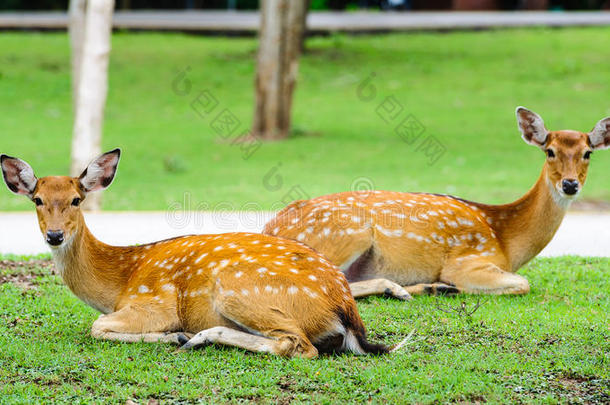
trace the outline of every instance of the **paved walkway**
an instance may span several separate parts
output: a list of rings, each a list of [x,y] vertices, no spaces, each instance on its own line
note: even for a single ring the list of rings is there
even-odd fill
[[[185,234],[216,233],[239,231],[260,232],[264,225],[274,214],[270,212],[244,212],[240,213],[202,212],[184,213],[171,215],[161,212],[150,212],[124,213],[107,212],[96,214],[86,214],[86,221],[94,235],[104,242],[116,245],[144,243]],[[543,256],[577,255],[610,257],[610,213],[569,213],[553,240],[542,253]],[[33,212],[0,213],[0,253],[29,254],[49,252],[38,227],[36,216]]]
[[[341,31],[346,32],[372,32],[426,30],[473,29],[503,27],[546,26],[560,27],[570,26],[610,25],[610,12],[446,12],[363,12],[309,12],[307,24],[309,32],[322,33]],[[115,28],[146,30],[169,30],[188,31],[256,33],[259,27],[259,12],[199,11],[168,11],[115,11],[113,22]],[[0,29],[66,29],[68,21],[67,14],[59,12],[0,12]]]

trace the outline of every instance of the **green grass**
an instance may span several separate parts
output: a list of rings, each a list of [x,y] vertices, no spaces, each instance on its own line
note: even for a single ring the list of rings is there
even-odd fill
[[[95,341],[88,334],[90,326],[98,315],[72,295],[59,278],[40,268],[9,268],[6,261],[0,276],[30,273],[37,274],[28,287],[8,282],[0,285],[0,348],[0,398],[2,403],[98,403],[102,402],[123,403],[129,398],[141,402],[154,397],[164,403],[215,402],[234,402],[287,403],[292,400],[319,403],[351,403],[369,401],[376,403],[434,403],[487,401],[493,403],[607,403],[610,399],[610,296],[610,259],[564,257],[557,259],[536,259],[519,273],[531,280],[532,292],[524,297],[493,296],[484,298],[483,304],[470,318],[437,310],[437,303],[456,306],[463,300],[470,309],[478,299],[469,295],[453,298],[417,297],[408,304],[378,297],[359,301],[359,308],[373,340],[394,343],[414,329],[416,333],[406,350],[383,357],[329,356],[314,360],[286,359],[244,352],[238,349],[213,347],[191,352],[177,353],[174,347],[154,344],[129,344]]]
[[[514,117],[515,106],[524,105],[540,113],[550,129],[572,128],[588,132],[600,118],[610,115],[608,100],[610,92],[610,49],[607,45],[610,28],[573,28],[569,29],[533,29],[472,32],[317,37],[307,41],[309,51],[302,59],[294,106],[294,137],[285,142],[265,144],[245,161],[239,147],[223,140],[209,127],[214,115],[226,107],[241,121],[237,134],[249,129],[253,112],[253,86],[256,39],[191,36],[182,34],[120,33],[114,34],[110,70],[110,84],[103,143],[105,149],[123,147],[124,153],[118,178],[105,196],[105,208],[113,210],[162,210],[190,193],[190,208],[236,208],[279,207],[293,186],[300,186],[309,197],[351,189],[361,176],[378,189],[450,193],[490,203],[506,202],[522,195],[536,180],[543,162],[543,153],[521,141]],[[72,118],[68,37],[60,33],[1,33],[0,38],[0,152],[19,156],[30,162],[40,176],[68,173]],[[405,107],[399,118],[412,114],[427,128],[423,136],[434,136],[446,147],[446,153],[432,166],[418,144],[407,145],[376,113],[377,105],[392,95]],[[610,153],[595,153],[583,199],[610,200]],[[210,117],[200,118],[190,107],[191,101],[206,89],[220,102]],[[29,209],[31,202],[13,196],[3,187],[0,193],[1,210]],[[179,96],[171,89],[176,74],[189,66],[190,95]],[[375,99],[363,102],[357,95],[358,84],[374,72]],[[278,164],[282,182],[278,188],[264,186],[265,176]],[[271,172],[270,184],[278,180]]]

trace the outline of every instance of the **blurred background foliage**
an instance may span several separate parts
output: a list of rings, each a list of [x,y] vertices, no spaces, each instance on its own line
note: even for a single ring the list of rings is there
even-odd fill
[[[175,33],[117,32],[113,35],[103,145],[104,150],[121,147],[124,153],[117,178],[104,197],[104,208],[111,210],[162,210],[189,197],[193,205],[203,201],[212,208],[224,201],[239,207],[250,201],[262,209],[277,208],[296,185],[310,197],[352,189],[360,179],[377,189],[447,193],[482,202],[501,203],[517,199],[537,180],[545,154],[521,141],[513,110],[521,104],[541,114],[549,128],[589,131],[599,119],[609,115],[610,69],[609,27],[592,28],[495,30],[445,33],[436,32],[382,35],[334,35],[309,38],[301,61],[293,111],[293,134],[287,141],[266,143],[246,160],[239,146],[221,138],[210,125],[215,116],[226,108],[240,120],[235,137],[250,129],[253,111],[255,57],[258,41],[255,37],[226,38]],[[13,33],[0,34],[0,152],[26,159],[40,176],[68,173],[72,124],[69,43],[66,33]],[[610,151],[595,152],[581,201],[610,201]],[[424,136],[435,136],[447,149],[435,164],[430,164],[425,152],[418,149],[422,140],[409,144],[394,131],[398,122],[411,113],[425,128]],[[202,117],[190,105],[203,90],[209,91],[220,103],[211,115]],[[396,120],[388,124],[379,114],[379,104],[392,96],[405,108]],[[0,191],[1,210],[31,209],[31,201],[13,196],[4,186]],[[367,101],[358,96],[358,85],[374,74],[375,99]],[[172,89],[178,76],[188,68],[188,79],[192,86],[189,95],[179,95]],[[268,187],[269,180],[279,184],[278,175],[283,179],[279,189]]]

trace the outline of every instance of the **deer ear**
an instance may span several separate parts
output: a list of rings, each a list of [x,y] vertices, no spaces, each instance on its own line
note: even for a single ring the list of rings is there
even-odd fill
[[[5,155],[0,155],[0,162],[4,180],[9,189],[16,194],[25,195],[31,198],[35,189],[38,180],[34,174],[33,170],[29,164],[22,160]]]
[[[516,108],[516,115],[519,128],[522,134],[522,138],[529,144],[543,148],[546,143],[548,135],[548,132],[541,117],[537,114],[521,106]]]
[[[610,117],[606,117],[598,122],[593,129],[588,135],[589,141],[593,149],[605,149],[610,147]]]
[[[91,162],[79,177],[78,179],[83,190],[87,193],[105,189],[111,184],[115,176],[120,157],[120,149],[116,149],[102,155]]]

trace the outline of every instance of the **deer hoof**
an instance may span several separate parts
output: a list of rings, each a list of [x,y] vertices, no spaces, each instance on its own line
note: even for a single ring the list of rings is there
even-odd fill
[[[446,285],[436,285],[435,288],[435,294],[438,295],[455,295],[460,293],[461,292],[457,287]]]
[[[181,333],[180,332],[177,336],[177,340],[179,345],[184,346],[189,340],[189,338],[185,335]]]

